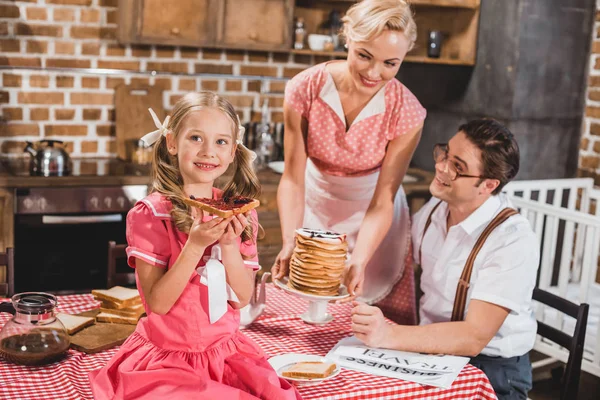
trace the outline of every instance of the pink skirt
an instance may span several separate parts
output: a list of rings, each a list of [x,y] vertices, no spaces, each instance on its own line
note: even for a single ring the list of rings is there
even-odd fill
[[[301,398],[295,388],[286,381],[279,378],[266,359],[261,349],[238,331],[227,341],[201,352],[170,351],[159,348],[135,331],[104,368],[90,373],[90,380],[95,400],[114,399],[197,399],[242,400],[266,399],[273,400],[296,400]]]
[[[405,260],[404,272],[402,276],[387,296],[374,305],[380,308],[385,316],[396,323],[404,325],[415,325],[417,322],[415,292],[415,287],[413,263],[412,250],[412,246],[409,246]]]

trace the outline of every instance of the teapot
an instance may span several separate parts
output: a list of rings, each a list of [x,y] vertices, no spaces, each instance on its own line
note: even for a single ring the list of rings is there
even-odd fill
[[[65,176],[70,174],[72,170],[72,162],[68,153],[62,146],[63,142],[59,140],[40,140],[38,146],[34,147],[33,143],[28,141],[26,146],[23,151],[30,153],[32,157],[30,163],[30,174],[37,176]],[[60,144],[61,146],[55,147],[55,144]]]
[[[257,283],[257,271],[254,272],[254,278],[255,284],[253,294],[248,305],[240,309],[240,328],[244,328],[248,326],[258,318],[262,314],[266,307],[266,292],[265,283],[272,273],[266,272],[262,275],[259,286]]]
[[[12,304],[8,302],[0,303],[0,312],[8,312],[14,315],[12,319],[6,323],[0,332],[0,357],[10,362],[25,365],[41,365],[51,363],[65,356],[70,346],[70,340],[66,328],[55,315],[54,311],[57,301],[55,296],[51,294],[38,292],[27,292],[14,295],[11,300]]]

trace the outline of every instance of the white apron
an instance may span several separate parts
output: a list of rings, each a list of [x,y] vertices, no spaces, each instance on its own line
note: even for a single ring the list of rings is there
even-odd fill
[[[324,229],[347,234],[350,258],[354,249],[359,229],[374,193],[379,175],[379,171],[365,176],[345,177],[326,175],[319,171],[312,161],[308,158],[305,177],[305,208],[303,226],[314,229]],[[366,267],[363,292],[359,299],[373,305],[387,296],[403,274],[405,258],[410,244],[410,216],[406,198],[401,185],[394,200],[394,215],[390,229]]]

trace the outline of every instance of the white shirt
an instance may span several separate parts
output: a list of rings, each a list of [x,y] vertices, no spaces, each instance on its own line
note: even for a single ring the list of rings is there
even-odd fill
[[[511,217],[491,232],[475,260],[466,302],[465,316],[472,298],[498,305],[510,309],[509,314],[499,330],[481,353],[490,356],[512,357],[524,355],[533,348],[537,326],[532,307],[532,291],[535,286],[539,259],[539,245],[527,219],[519,214]],[[422,266],[421,288],[424,293],[420,301],[420,325],[450,321],[458,282],[467,259],[477,239],[488,224],[504,207],[513,207],[504,193],[491,197],[462,222],[446,231],[448,210],[447,203],[443,202],[434,212],[431,223],[424,237],[422,248]],[[440,200],[434,197],[413,217],[412,236],[415,262],[419,262],[419,249],[425,224],[432,209]]]

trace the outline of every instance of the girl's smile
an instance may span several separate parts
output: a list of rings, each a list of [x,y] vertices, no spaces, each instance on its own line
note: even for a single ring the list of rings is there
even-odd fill
[[[197,162],[193,164],[201,170],[211,171],[219,167],[219,165],[217,164],[209,163],[205,163]]]

